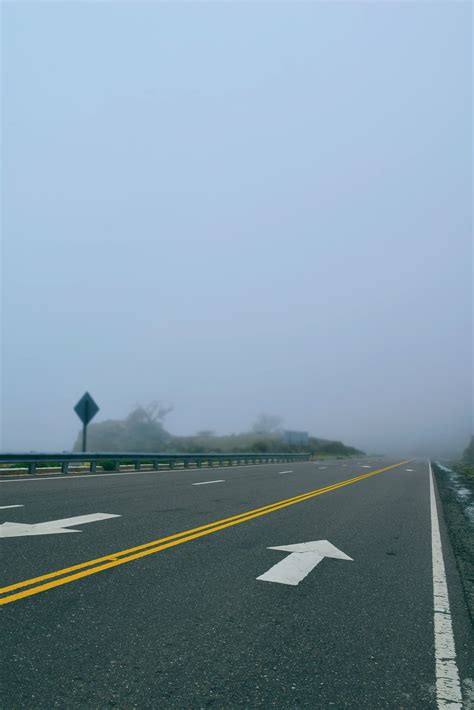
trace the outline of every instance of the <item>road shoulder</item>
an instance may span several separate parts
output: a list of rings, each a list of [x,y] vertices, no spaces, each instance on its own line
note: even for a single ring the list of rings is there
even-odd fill
[[[463,511],[463,507],[457,494],[457,487],[443,468],[435,464],[432,468],[435,479],[438,497],[439,520],[448,584],[448,590],[451,607],[453,628],[463,695],[464,707],[468,710],[474,710],[474,562],[473,558],[474,548],[474,531]]]

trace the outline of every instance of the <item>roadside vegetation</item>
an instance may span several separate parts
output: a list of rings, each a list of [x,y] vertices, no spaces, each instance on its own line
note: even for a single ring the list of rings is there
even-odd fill
[[[211,453],[236,452],[271,453],[285,451],[293,453],[304,452],[319,456],[342,456],[363,455],[360,450],[337,441],[333,441],[311,436],[306,441],[296,445],[288,445],[282,427],[283,420],[278,416],[263,414],[259,416],[249,431],[224,435],[219,435],[210,430],[202,430],[191,436],[176,436],[165,430],[164,421],[171,409],[156,403],[146,406],[137,406],[124,420],[109,420],[90,424],[88,430],[88,451],[128,452]],[[81,434],[79,432],[73,450],[81,451]]]
[[[474,481],[474,436],[472,436],[470,442],[463,453],[461,461],[457,462],[453,465],[453,469],[457,472],[466,476]]]
[[[472,437],[460,460],[453,462],[446,466],[436,462],[433,467],[436,479],[451,542],[462,581],[465,596],[471,619],[474,624],[474,437]]]
[[[453,469],[458,473],[462,474],[473,481],[474,481],[474,465],[461,462],[453,465]]]

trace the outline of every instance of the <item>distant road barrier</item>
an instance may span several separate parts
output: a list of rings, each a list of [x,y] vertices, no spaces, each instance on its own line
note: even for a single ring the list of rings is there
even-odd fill
[[[205,466],[211,469],[214,465],[227,466],[302,461],[309,460],[310,455],[305,453],[203,453],[193,454],[119,453],[115,452],[93,453],[12,453],[0,454],[0,476],[9,474],[26,472],[33,476],[38,472],[55,472],[59,467],[62,474],[68,474],[72,466],[83,471],[85,466],[87,471],[94,473],[99,465],[102,470],[113,471],[120,471],[122,466],[128,466],[138,471],[145,468],[152,470],[198,468]]]

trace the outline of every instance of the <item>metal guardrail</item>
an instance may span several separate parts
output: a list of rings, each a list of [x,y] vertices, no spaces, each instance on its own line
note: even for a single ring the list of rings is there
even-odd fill
[[[309,453],[199,453],[194,454],[150,453],[123,453],[111,452],[85,453],[8,453],[0,454],[0,476],[11,473],[11,469],[6,469],[2,473],[2,465],[7,464],[11,465],[26,464],[26,469],[30,475],[35,475],[42,465],[59,463],[63,474],[68,474],[70,464],[88,464],[90,473],[95,472],[98,464],[106,464],[108,470],[120,471],[120,466],[126,464],[134,466],[135,470],[140,470],[141,466],[146,464],[150,465],[154,470],[184,468],[194,467],[199,468],[204,464],[211,469],[215,464],[232,466],[247,464],[260,464],[309,460]]]

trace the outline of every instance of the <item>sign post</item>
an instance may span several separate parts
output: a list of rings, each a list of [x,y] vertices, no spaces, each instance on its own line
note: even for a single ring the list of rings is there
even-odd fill
[[[74,407],[74,410],[82,422],[83,424],[82,451],[86,453],[87,447],[87,425],[99,411],[99,407],[89,393],[87,391]]]

